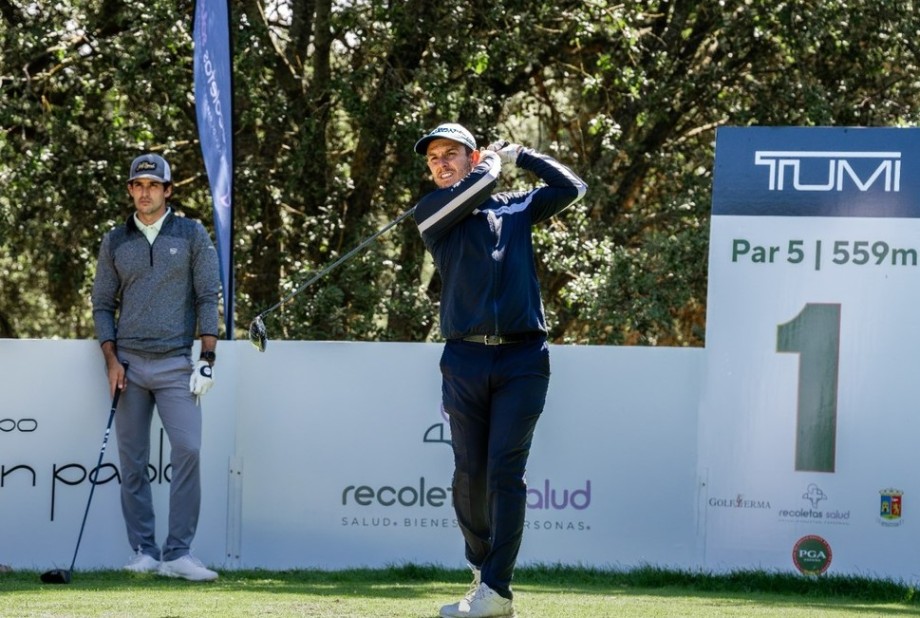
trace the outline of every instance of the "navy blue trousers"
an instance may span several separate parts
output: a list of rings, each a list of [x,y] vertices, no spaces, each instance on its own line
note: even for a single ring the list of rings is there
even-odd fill
[[[441,359],[443,405],[449,416],[455,465],[452,487],[454,508],[465,542],[466,560],[481,571],[482,582],[506,598],[512,598],[511,582],[523,534],[527,501],[525,471],[536,424],[543,410],[550,377],[549,351],[544,337],[529,341],[493,346],[453,339],[446,343]]]

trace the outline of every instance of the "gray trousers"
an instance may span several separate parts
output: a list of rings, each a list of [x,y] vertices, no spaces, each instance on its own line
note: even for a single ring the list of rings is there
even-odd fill
[[[132,548],[159,560],[170,561],[188,554],[197,528],[201,500],[199,456],[202,432],[201,410],[189,388],[192,365],[189,355],[160,358],[149,358],[119,350],[120,359],[129,363],[126,388],[121,396],[115,419],[121,474],[121,504],[129,542]],[[161,552],[155,538],[155,518],[148,466],[150,458],[151,426],[155,406],[170,443],[170,490],[168,536]]]

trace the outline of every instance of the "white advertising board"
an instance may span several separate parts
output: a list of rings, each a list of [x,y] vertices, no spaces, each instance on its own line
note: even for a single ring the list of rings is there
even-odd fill
[[[452,461],[447,425],[440,412],[439,344],[272,342],[262,355],[243,342],[220,342],[215,386],[204,400],[203,511],[193,552],[207,564],[230,568],[340,568],[408,563],[463,564],[462,541],[450,504]],[[538,425],[528,471],[529,505],[521,562],[616,566],[652,564],[689,567],[696,563],[696,418],[703,350],[555,346],[550,349],[553,374],[545,414]],[[109,408],[99,349],[94,341],[4,341],[0,341],[0,365],[6,392],[0,411],[0,562],[20,568],[68,568],[88,494],[86,471],[96,465]],[[118,503],[115,436],[109,442],[75,568],[111,568],[121,566],[129,554]],[[168,444],[155,433],[152,468],[161,539],[166,516]]]
[[[102,356],[95,341],[0,340],[0,373],[3,377],[3,397],[0,406],[0,563],[20,568],[70,568],[90,490],[88,474],[97,464],[111,407]],[[201,523],[193,552],[216,565],[226,561],[227,460],[233,454],[235,423],[231,390],[215,389],[204,405],[202,475],[204,479]],[[86,569],[122,566],[131,554],[120,512],[117,448],[114,427],[107,442],[75,567]],[[170,473],[168,442],[157,419],[152,430],[150,475],[157,512],[157,540],[165,541],[167,504]],[[228,358],[227,369],[232,372],[233,360]]]

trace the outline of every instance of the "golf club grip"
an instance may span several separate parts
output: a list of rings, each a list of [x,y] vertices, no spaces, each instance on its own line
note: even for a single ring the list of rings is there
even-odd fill
[[[120,394],[123,389],[119,388],[116,388],[113,398],[111,408],[111,412],[114,413],[120,398]],[[127,361],[122,360],[121,363],[125,371],[125,381],[127,385],[127,373],[129,365]]]

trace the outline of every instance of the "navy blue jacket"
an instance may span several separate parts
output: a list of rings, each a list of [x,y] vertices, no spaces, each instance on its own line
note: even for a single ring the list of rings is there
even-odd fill
[[[501,161],[497,154],[486,151],[468,176],[453,186],[436,190],[422,198],[416,206],[414,215],[423,239],[434,260],[442,280],[440,327],[444,339],[457,339],[472,335],[507,335],[541,332],[546,333],[545,317],[534,260],[531,227],[551,217],[577,201],[586,193],[587,185],[568,168],[550,157],[528,149],[522,149],[516,165],[537,175],[546,185],[532,190],[491,194],[501,170]]]

